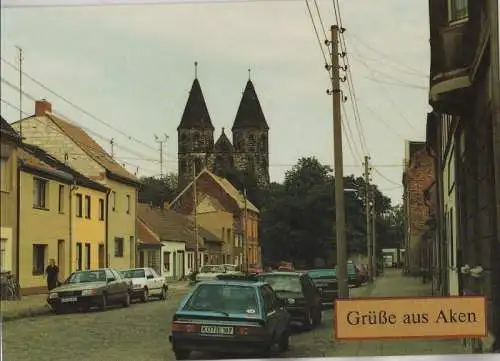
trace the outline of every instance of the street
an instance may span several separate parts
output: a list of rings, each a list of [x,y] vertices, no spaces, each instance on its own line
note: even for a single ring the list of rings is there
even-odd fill
[[[61,315],[50,315],[7,322],[4,331],[4,350],[6,359],[10,361],[49,360],[54,361],[71,359],[71,361],[104,360],[136,361],[175,360],[168,339],[170,333],[172,316],[183,294],[176,293],[165,301],[152,300],[145,304],[137,303],[128,308],[113,308],[103,312],[95,312]],[[272,357],[317,357],[394,355],[463,353],[463,348],[458,341],[431,341],[427,340],[346,342],[340,344],[333,340],[333,327],[332,310],[324,312],[322,325],[311,332],[297,332],[292,335],[290,350],[285,354]],[[370,296],[378,296],[421,295],[423,287],[419,280],[402,277],[399,272],[392,271],[380,278]],[[352,297],[363,296],[370,285],[352,289]],[[208,355],[192,354],[193,359],[206,359]]]

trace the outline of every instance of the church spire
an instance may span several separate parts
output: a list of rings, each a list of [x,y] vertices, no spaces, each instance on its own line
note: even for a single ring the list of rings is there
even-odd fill
[[[255,128],[268,130],[269,128],[263,112],[253,84],[250,77],[246,85],[232,128],[232,130],[246,128]],[[249,77],[250,75],[250,68],[249,70]]]
[[[214,130],[214,126],[213,126],[198,78],[198,62],[195,62],[195,76],[183,114],[179,125],[177,129],[209,129]]]

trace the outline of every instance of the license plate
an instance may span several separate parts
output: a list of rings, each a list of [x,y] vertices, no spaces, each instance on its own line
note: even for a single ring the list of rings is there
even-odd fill
[[[234,335],[234,327],[220,326],[212,326],[204,325],[203,327],[202,325],[200,332],[201,334],[210,335],[221,335],[223,336]]]
[[[61,301],[63,303],[75,302],[77,301],[77,297],[65,297],[67,298],[62,298]]]

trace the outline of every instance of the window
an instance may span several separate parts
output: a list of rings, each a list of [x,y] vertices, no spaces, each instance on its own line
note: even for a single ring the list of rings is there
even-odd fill
[[[83,207],[82,194],[78,193],[76,195],[76,216],[78,217],[82,217],[83,215]]]
[[[115,257],[123,257],[124,255],[124,239],[122,238],[115,238],[114,245],[114,253]]]
[[[171,253],[169,252],[164,252],[163,255],[163,268],[164,272],[169,272],[170,270],[170,257]]]
[[[112,200],[112,211],[116,211],[116,192],[114,191],[113,190],[111,194]]]
[[[228,228],[227,231],[227,239],[226,237],[227,242],[230,242],[231,236],[231,229]]]
[[[468,0],[449,0],[448,4],[449,6],[449,21],[452,22],[463,20],[464,20],[468,18]]]
[[[64,185],[59,185],[59,192],[58,209],[59,213],[64,213]]]
[[[47,245],[43,244],[34,244],[33,247],[33,267],[32,274],[35,275],[44,275],[47,259]]]
[[[222,227],[222,229],[221,240],[224,241],[225,237],[225,227]]]
[[[86,262],[86,268],[87,270],[91,269],[91,245],[89,244],[85,244]]]
[[[6,254],[7,238],[1,238],[0,241],[0,265],[2,268],[6,268],[6,263],[7,259],[6,258]]]
[[[86,195],[85,198],[85,218],[90,219],[91,217],[91,200],[90,196]]]
[[[99,220],[104,220],[105,208],[104,199],[99,199]]]
[[[33,207],[36,208],[43,209],[47,209],[46,204],[48,186],[47,188],[48,183],[47,181],[39,178],[34,177],[33,180]]]
[[[127,214],[130,214],[131,208],[131,199],[130,195],[126,195],[127,208],[126,211]]]
[[[7,159],[3,158],[0,158],[0,190],[5,191],[9,190],[8,189],[7,178]]]
[[[82,270],[82,263],[83,265],[82,258],[83,257],[82,250],[82,243],[78,242],[76,244],[76,254],[77,270]]]

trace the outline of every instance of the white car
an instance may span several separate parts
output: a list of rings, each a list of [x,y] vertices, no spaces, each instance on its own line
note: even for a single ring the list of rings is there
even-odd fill
[[[143,302],[147,302],[151,296],[160,298],[164,301],[167,297],[168,286],[165,278],[157,274],[155,270],[151,268],[146,267],[144,268],[137,268],[121,271],[122,276],[132,282],[132,299],[139,299]]]
[[[241,273],[237,270],[237,266],[232,264],[225,264],[221,265],[223,266],[226,272],[227,273],[232,274],[236,274]]]
[[[196,282],[199,282],[212,280],[216,280],[218,275],[227,273],[226,272],[226,268],[222,265],[204,265],[196,276]]]

